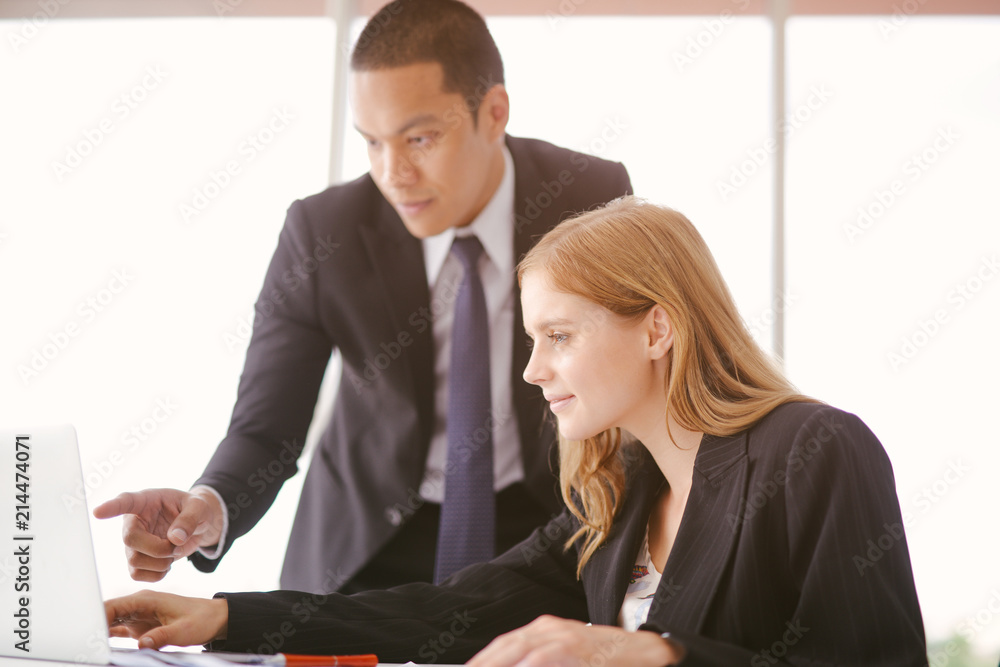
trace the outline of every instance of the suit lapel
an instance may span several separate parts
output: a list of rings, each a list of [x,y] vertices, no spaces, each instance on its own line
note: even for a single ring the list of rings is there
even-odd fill
[[[419,333],[410,323],[411,316],[429,307],[429,295],[421,241],[410,234],[390,205],[380,194],[376,194],[373,216],[360,229],[362,240],[374,271],[381,283],[389,313],[390,333],[393,337],[406,330],[412,337],[413,342],[404,358],[408,361],[414,400],[420,417],[421,443],[429,443],[434,418],[433,335],[432,326]],[[380,305],[372,303],[373,310]]]
[[[678,532],[647,620],[672,631],[698,632],[703,624],[723,574],[734,550],[739,530],[725,517],[737,515],[742,499],[746,496],[747,460],[746,453],[747,435],[746,431],[731,437],[704,436],[696,459],[692,488]],[[645,447],[637,446],[637,461],[633,466],[625,501],[605,545],[596,552],[586,567],[583,576],[592,623],[615,626],[653,503],[665,480]]]
[[[615,625],[631,577],[653,502],[665,481],[653,459],[640,443],[626,446],[626,455],[631,462],[628,466],[629,476],[623,504],[613,524],[606,543],[596,551],[586,566],[582,578],[587,597],[591,623],[606,625]]]
[[[739,531],[726,517],[735,515],[746,493],[747,463],[746,453],[747,431],[731,437],[705,436],[696,459],[692,488],[679,529],[649,615],[649,620],[673,631],[700,632],[718,587],[720,579],[733,553]]]

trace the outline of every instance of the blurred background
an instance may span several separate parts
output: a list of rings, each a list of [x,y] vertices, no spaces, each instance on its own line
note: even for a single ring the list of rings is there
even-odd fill
[[[488,21],[505,61],[513,135],[535,137],[625,163],[638,194],[683,211],[704,234],[756,339],[779,357],[800,390],[860,415],[881,439],[893,463],[933,665],[994,665],[1000,646],[1000,585],[997,474],[1000,469],[1000,351],[1000,201],[1000,7],[994,2],[923,0],[758,2],[754,1],[471,0]],[[9,426],[69,422],[78,428],[86,485],[66,493],[94,505],[125,490],[190,486],[226,431],[251,327],[252,307],[290,202],[367,171],[364,143],[353,129],[343,90],[344,60],[364,21],[382,2],[210,0],[3,0],[0,7],[0,422]],[[217,591],[275,588],[302,477],[299,473],[256,529],[238,542],[214,575],[202,575],[182,561],[155,589],[206,597]],[[117,520],[92,523],[103,595],[118,596],[142,587],[128,578]],[[327,404],[338,367],[334,358],[321,404]]]

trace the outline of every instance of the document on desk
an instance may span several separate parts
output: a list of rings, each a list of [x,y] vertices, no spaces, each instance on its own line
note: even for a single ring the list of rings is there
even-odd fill
[[[255,665],[269,667],[377,667],[378,661],[376,655],[348,655],[344,656],[322,655],[293,655],[289,654],[259,655],[246,653],[204,652],[199,653],[179,651],[175,652],[146,649],[140,649],[132,651],[112,651],[111,663],[120,667],[233,667],[237,665]]]
[[[251,653],[190,653],[179,651],[156,651],[147,648],[130,651],[122,651],[116,650],[111,652],[111,664],[121,667],[232,667],[236,665],[267,665],[272,666],[285,665],[292,666],[320,665],[326,667],[339,664],[345,667],[353,667],[382,664],[372,660],[376,656],[334,656],[312,655],[255,655]],[[458,667],[454,665],[437,665],[434,667]],[[418,665],[413,662],[409,662],[405,665]]]

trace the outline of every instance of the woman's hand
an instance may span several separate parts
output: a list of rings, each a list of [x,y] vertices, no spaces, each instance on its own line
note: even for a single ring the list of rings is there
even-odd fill
[[[210,599],[190,598],[150,591],[142,591],[135,594],[106,601],[105,607],[110,636],[138,638],[140,648],[159,648],[166,645],[184,646],[202,644],[225,638],[228,624],[228,602],[224,599]]]
[[[646,631],[628,632],[620,628],[605,626],[588,626],[581,622],[549,616],[541,616],[530,624],[496,638],[467,664],[471,667],[504,667],[514,665],[527,667],[556,666],[586,666],[596,664],[594,660],[599,654],[604,658],[600,664],[608,666],[657,667],[676,664],[683,656],[682,649],[654,633]]]

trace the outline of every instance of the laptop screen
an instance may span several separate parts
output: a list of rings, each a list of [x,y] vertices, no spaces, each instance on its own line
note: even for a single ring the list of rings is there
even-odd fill
[[[57,660],[107,665],[109,658],[108,635],[90,531],[89,512],[79,492],[84,483],[75,429],[71,425],[17,430],[0,428],[0,480],[6,480],[6,486],[0,481],[0,617],[7,620],[0,624],[0,656]]]

